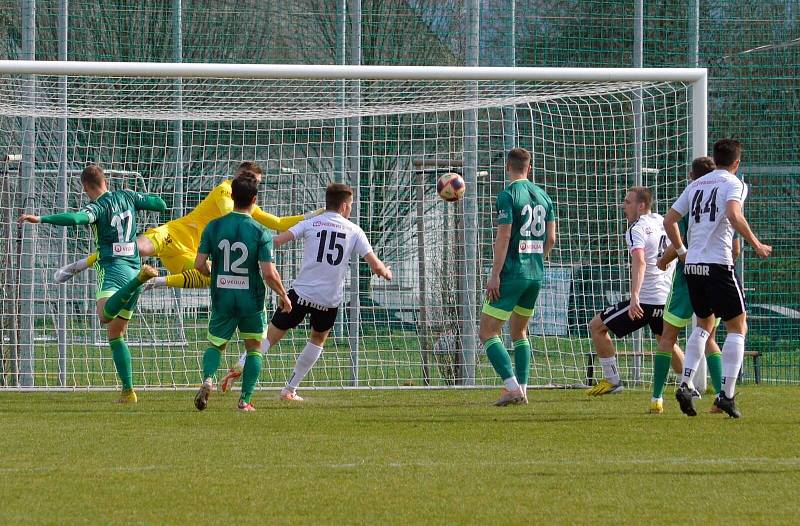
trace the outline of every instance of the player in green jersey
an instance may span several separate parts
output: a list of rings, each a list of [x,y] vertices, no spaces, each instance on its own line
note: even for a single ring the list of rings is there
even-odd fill
[[[487,284],[487,297],[481,313],[479,336],[490,362],[503,381],[505,386],[495,405],[502,406],[527,402],[526,391],[530,366],[531,350],[527,335],[527,326],[542,284],[545,258],[549,256],[556,239],[556,217],[552,201],[545,191],[527,179],[531,169],[531,155],[526,149],[514,148],[508,152],[506,168],[510,184],[499,193],[496,202],[498,227],[494,245],[493,266]],[[500,336],[503,325],[510,320],[510,335],[514,343],[514,367]]]
[[[133,387],[130,352],[124,339],[124,334],[133,313],[142,284],[158,273],[148,265],[142,266],[136,242],[137,226],[137,210],[166,211],[166,204],[160,197],[127,190],[109,191],[102,167],[90,164],[82,171],[81,180],[84,191],[91,201],[78,212],[68,212],[40,217],[33,215],[23,215],[19,220],[34,223],[46,223],[63,226],[91,225],[99,255],[96,265],[98,276],[98,285],[96,297],[97,312],[101,322],[108,325],[109,344],[112,350],[115,366],[122,385],[121,403],[134,403],[138,400]]]
[[[241,396],[238,403],[238,409],[245,412],[254,411],[251,398],[262,367],[261,341],[266,324],[265,305],[266,285],[278,294],[281,309],[287,313],[293,308],[273,262],[272,252],[273,244],[271,235],[251,217],[258,190],[258,177],[250,172],[245,172],[232,181],[233,211],[209,223],[203,231],[194,267],[203,275],[210,276],[212,310],[208,328],[208,338],[211,344],[203,355],[203,382],[195,398],[195,405],[198,410],[206,409],[213,386],[213,378],[219,366],[222,352],[238,327],[241,336],[244,340],[247,356],[244,367]],[[209,256],[212,263],[208,269]]]
[[[676,344],[680,331],[691,323],[693,311],[684,274],[684,264],[679,259],[675,269],[672,285],[663,316],[663,330],[658,351],[654,354],[653,372],[653,387],[649,413],[658,414],[663,413],[663,393],[670,364],[669,356],[671,347]],[[716,326],[705,345],[706,362],[715,393],[719,393],[722,388],[722,358],[720,349],[715,340]],[[717,168],[711,157],[703,156],[693,160],[690,175],[692,182]],[[668,245],[658,262],[659,269],[665,270],[672,261],[678,257],[674,247]],[[705,373],[698,370],[695,380],[700,392],[705,391]],[[688,214],[678,223],[681,237],[685,240],[688,227]],[[739,239],[735,238],[732,245],[733,259],[737,260],[739,253]],[[721,412],[716,406],[712,406],[711,412]],[[717,318],[716,324],[718,326],[721,319]]]

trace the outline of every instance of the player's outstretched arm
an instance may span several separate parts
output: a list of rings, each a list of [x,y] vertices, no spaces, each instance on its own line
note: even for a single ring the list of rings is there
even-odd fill
[[[557,234],[557,221],[548,221],[546,224],[546,236],[545,243],[543,249],[543,255],[545,259],[549,258],[551,252],[556,242]]]
[[[728,219],[735,230],[752,246],[759,257],[766,258],[772,253],[772,246],[761,243],[752,231],[742,211],[741,203],[737,201],[731,200],[726,203],[726,214]]]
[[[255,205],[252,212],[252,218],[262,225],[273,230],[280,232],[284,232],[301,221],[318,215],[325,211],[320,209],[300,215],[282,217],[278,217],[264,211]]]
[[[370,252],[364,256],[364,258],[373,273],[379,276],[388,281],[392,281],[392,276],[391,267],[386,265],[376,256],[374,252]]]
[[[288,313],[292,311],[292,304],[282,283],[280,274],[278,272],[274,264],[270,262],[260,261],[259,263],[262,276],[266,285],[278,295],[279,299],[279,306],[283,312]]]
[[[272,237],[273,245],[276,248],[286,243],[294,240],[295,238],[293,232],[287,231]]]
[[[676,251],[677,255],[680,256],[683,248],[683,255],[686,249],[683,244],[680,234],[680,230],[678,226],[678,221],[684,216],[674,208],[670,208],[663,222],[663,225],[667,236],[672,246]]]
[[[164,212],[167,208],[165,201],[160,197],[154,194],[137,194],[137,197],[135,201],[135,206],[137,210],[145,210],[159,212]]]
[[[67,212],[44,216],[38,216],[27,214],[22,215],[19,219],[20,222],[41,223],[46,223],[61,226],[71,226],[86,225],[91,223],[91,217],[85,212],[80,211],[78,212]]]

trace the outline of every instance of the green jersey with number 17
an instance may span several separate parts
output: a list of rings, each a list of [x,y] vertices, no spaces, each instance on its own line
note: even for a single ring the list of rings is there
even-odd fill
[[[98,261],[102,264],[124,263],[134,267],[140,267],[140,258],[136,242],[137,228],[137,210],[158,210],[151,203],[153,196],[129,190],[106,191],[96,199],[84,206],[81,210],[89,216],[99,255]]]
[[[512,224],[512,231],[507,253],[501,273],[501,279],[520,279],[542,281],[544,272],[543,255],[546,236],[546,223],[555,220],[555,213],[552,200],[543,189],[526,179],[520,179],[509,184],[498,196],[496,201],[497,215],[499,224]]]

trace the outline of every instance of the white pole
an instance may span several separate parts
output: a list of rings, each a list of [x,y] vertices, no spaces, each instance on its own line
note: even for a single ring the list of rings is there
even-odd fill
[[[359,386],[360,311],[360,289],[359,256],[354,253],[351,260],[351,283],[349,329],[349,337],[351,360],[351,382],[353,386]],[[349,122],[349,141],[350,183],[353,189],[355,204],[352,211],[352,221],[358,225],[359,220],[360,198],[361,122],[360,117],[350,117]],[[351,34],[351,61],[357,65],[361,63],[361,0],[351,0],[352,29]],[[357,108],[360,104],[360,82],[356,79],[351,99],[351,105]]]
[[[184,177],[183,146],[183,120],[179,117],[173,124],[173,141],[175,149],[174,181],[174,189],[175,199],[174,204],[176,216],[181,218],[184,214]],[[182,36],[182,0],[172,0],[172,59],[177,63],[183,63]],[[184,328],[184,316],[182,300],[182,292],[180,288],[172,288],[172,292],[175,300],[177,315],[176,334],[178,341],[186,340],[186,336]],[[183,108],[183,91],[182,78],[176,78],[174,82],[174,104],[178,114],[181,115]]]
[[[459,303],[462,326],[461,332],[463,367],[463,381],[465,385],[475,385],[476,351],[478,347],[476,313],[477,280],[476,276],[478,235],[477,206],[477,165],[478,109],[469,109],[464,111],[464,178],[468,191],[463,202],[463,251],[463,261],[460,265],[464,276],[463,286],[459,288]],[[466,5],[468,22],[467,63],[469,67],[477,67],[479,63],[480,43],[480,0],[470,0]],[[477,98],[477,82],[471,82],[468,88],[471,95]]]
[[[509,0],[508,14],[509,20],[509,25],[507,33],[507,47],[506,66],[511,67],[516,67],[516,61],[515,47],[516,39],[516,0]],[[503,109],[504,117],[504,148],[506,152],[515,147],[516,123],[516,109],[513,105]],[[509,87],[512,98],[515,94],[515,88],[513,84]]]
[[[642,186],[643,148],[642,142],[643,132],[643,114],[642,91],[640,87],[634,91],[633,99],[635,164],[634,162],[634,186]],[[639,68],[643,67],[643,0],[636,0],[635,4],[634,27],[634,39],[633,62],[634,67]],[[641,329],[634,333],[633,340],[633,380],[636,385],[641,384],[642,366],[642,352],[643,346]]]
[[[439,80],[467,80],[531,81],[540,80],[586,82],[693,82],[705,77],[707,70],[700,68],[605,68],[507,67],[367,66],[347,65],[243,64],[161,63],[131,62],[30,61],[0,60],[0,73],[47,75],[170,78],[300,79]]]
[[[67,335],[66,286],[60,286],[59,291],[59,296],[57,304],[58,377],[59,387],[66,387],[67,363]],[[58,120],[60,135],[58,175],[58,190],[61,196],[60,203],[61,210],[68,210],[67,151],[67,118],[61,116]],[[68,60],[68,36],[69,4],[68,0],[60,0],[58,18],[58,59],[64,61]],[[63,110],[63,114],[67,115],[67,77],[62,77],[59,81],[59,105]],[[63,266],[67,264],[68,253],[67,244],[67,229],[61,228],[61,242],[60,265]]]
[[[19,386],[31,388],[34,384],[34,341],[33,308],[35,295],[34,290],[34,265],[35,255],[34,230],[29,222],[21,225],[22,238],[20,260],[20,278],[19,317],[20,339],[17,367]],[[24,199],[22,208],[25,213],[37,213],[35,175],[36,129],[35,116],[26,116],[23,120],[22,161],[19,172],[19,193]],[[22,7],[23,56],[30,60],[35,60],[36,22],[36,0],[25,0]],[[33,76],[25,79],[23,87],[25,100],[32,107],[35,101],[36,80]]]

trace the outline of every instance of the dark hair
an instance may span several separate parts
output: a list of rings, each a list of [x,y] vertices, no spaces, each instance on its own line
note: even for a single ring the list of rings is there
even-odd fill
[[[94,164],[90,164],[81,172],[81,182],[85,185],[95,187],[100,187],[105,180],[104,171],[99,165]]]
[[[514,148],[509,151],[506,164],[508,169],[517,173],[526,173],[531,162],[531,155],[525,148]]]
[[[742,148],[741,144],[735,139],[726,138],[716,141],[713,147],[713,159],[717,167],[725,168],[730,167],[733,163],[741,158]]]
[[[243,161],[238,167],[235,173],[235,177],[246,172],[251,172],[258,175],[263,175],[263,171],[261,167],[258,163],[251,161]]]
[[[248,171],[244,171],[237,176],[231,183],[232,189],[232,196],[235,208],[242,209],[249,207],[252,203],[258,192],[258,181],[256,175],[252,172]]]
[[[713,159],[707,156],[703,156],[697,158],[692,161],[690,176],[692,180],[698,179],[716,169],[716,165]]]
[[[652,200],[652,192],[649,188],[640,186],[633,186],[628,191],[634,193],[638,202],[645,204],[646,208],[649,209],[651,208]]]
[[[341,205],[353,196],[353,190],[349,185],[340,183],[332,183],[327,186],[326,193],[326,209],[334,211],[338,210]]]

